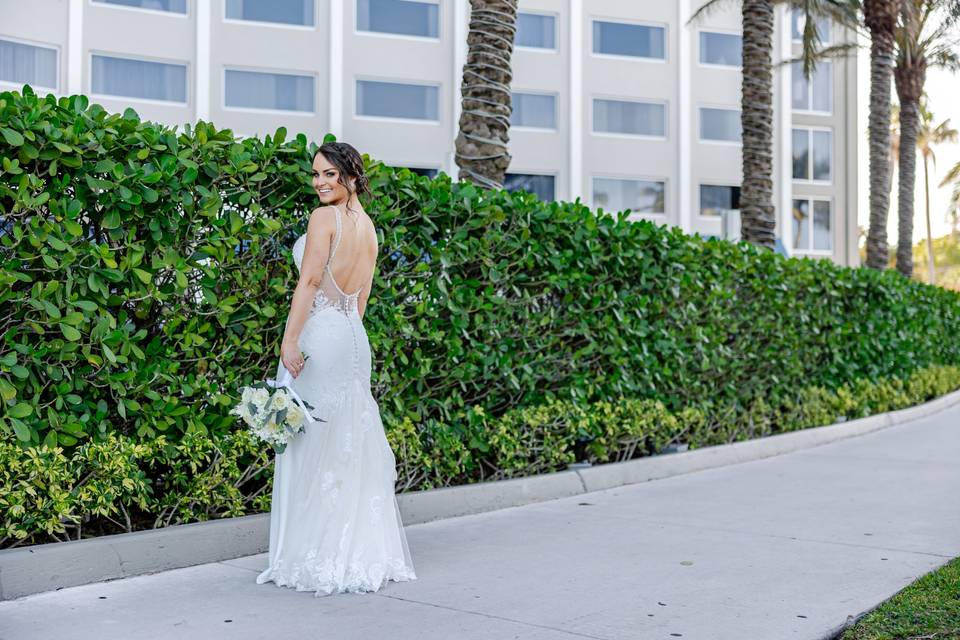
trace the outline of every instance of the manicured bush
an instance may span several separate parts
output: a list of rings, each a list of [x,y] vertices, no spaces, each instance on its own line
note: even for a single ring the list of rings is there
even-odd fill
[[[656,452],[669,440],[707,446],[887,409],[940,385],[941,375],[914,384],[912,374],[960,364],[960,298],[957,293],[906,280],[894,272],[841,268],[825,260],[789,259],[751,246],[686,235],[677,229],[590,210],[579,202],[543,203],[530,194],[482,190],[442,175],[432,180],[365,158],[374,194],[363,203],[377,224],[381,253],[365,323],[374,357],[374,390],[401,472],[398,489],[424,488],[559,469],[578,454],[609,462]],[[40,98],[27,88],[0,94],[0,424],[7,458],[23,457],[7,474],[0,505],[21,505],[5,526],[7,540],[56,531],[56,523],[90,517],[104,530],[170,524],[265,508],[268,459],[238,433],[236,418],[229,414],[240,387],[273,376],[296,275],[289,251],[318,201],[309,186],[314,145],[304,135],[241,139],[204,121],[180,130],[141,120],[133,110],[113,115],[81,96]]]
[[[466,434],[437,423],[424,430],[408,419],[388,430],[388,440],[397,457],[398,492],[546,473],[565,469],[569,463],[583,459],[596,463],[623,461],[662,452],[668,444],[683,443],[696,448],[811,427],[914,405],[960,387],[960,367],[933,366],[913,373],[904,383],[898,379],[848,384],[833,393],[819,387],[800,390],[795,400],[778,407],[759,401],[744,411],[688,408],[673,414],[657,401],[629,399],[605,400],[582,405],[569,401],[551,401],[542,406],[519,408],[495,419],[478,407],[471,408]],[[103,441],[86,443],[67,452],[62,447],[23,447],[8,437],[0,439],[0,547],[87,537],[269,511],[273,456],[243,429],[223,435],[190,434],[174,444],[163,435],[143,441],[111,432]]]
[[[872,270],[841,268],[825,260],[789,259],[750,246],[686,235],[676,229],[592,212],[580,203],[543,203],[528,194],[481,190],[444,176],[431,180],[369,160],[373,196],[364,204],[378,224],[382,254],[366,321],[375,359],[375,391],[387,424],[452,424],[474,406],[493,416],[559,399],[584,403],[619,397],[658,401],[673,412],[710,401],[722,406],[776,405],[809,385],[833,390],[852,381],[904,376],[929,364],[960,364],[960,300],[958,294]],[[228,413],[239,387],[275,372],[283,323],[296,277],[288,249],[317,202],[309,184],[313,145],[301,135],[287,142],[282,129],[273,136],[235,140],[232,132],[201,122],[182,131],[140,120],[133,110],[111,115],[81,96],[39,98],[27,89],[0,94],[0,207],[6,232],[0,239],[0,332],[4,337],[0,353],[0,430],[13,431],[24,444],[72,445],[116,433],[148,439],[164,433],[173,442],[189,433],[226,434],[236,422]]]

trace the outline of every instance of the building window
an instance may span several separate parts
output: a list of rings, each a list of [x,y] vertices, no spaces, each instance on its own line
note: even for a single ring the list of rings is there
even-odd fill
[[[225,73],[225,84],[224,103],[225,107],[308,112],[313,112],[315,103],[314,78],[310,76],[280,73],[245,71],[228,69]]]
[[[509,191],[515,191],[522,190],[536,195],[540,200],[547,201],[553,201],[555,198],[555,178],[551,175],[521,174],[516,173],[506,173],[504,181],[504,188]]]
[[[226,0],[225,9],[226,19],[246,21],[267,22],[288,25],[306,26],[313,27],[315,23],[315,0]]]
[[[803,10],[799,8],[793,8],[791,15],[791,36],[793,41],[802,41],[803,37],[803,32],[806,22]],[[826,16],[822,16],[815,19],[817,31],[822,43],[826,44],[831,42],[831,19]]]
[[[703,107],[699,108],[700,121],[700,140],[707,141],[741,142],[741,111],[734,109],[710,108]]]
[[[53,48],[31,45],[5,40],[0,40],[0,81],[18,84],[27,84],[38,87],[43,87],[56,90],[58,86],[58,51]]]
[[[592,204],[596,207],[601,207],[608,211],[619,211],[628,209],[636,213],[655,215],[661,215],[665,213],[665,182],[661,181],[603,178],[594,177],[593,182]]]
[[[356,84],[356,115],[401,118],[407,119],[439,121],[439,91],[438,86],[363,80],[358,80]]]
[[[424,176],[433,179],[438,175],[439,171],[438,169],[432,168],[410,167],[405,167],[410,171],[420,176]]]
[[[742,67],[742,39],[740,35],[724,33],[701,31],[699,42],[700,47],[699,56],[700,63],[706,64],[738,67]]]
[[[736,186],[711,185],[703,184],[700,187],[700,215],[706,217],[720,217],[724,211],[739,211],[740,203],[740,187]]]
[[[661,137],[666,137],[666,109],[665,104],[603,99],[593,99],[593,132],[652,136]]]
[[[99,95],[167,101],[185,104],[187,87],[186,75],[187,65],[155,62],[101,55],[92,55],[92,92]]]
[[[187,14],[186,0],[94,0],[95,3],[106,4],[128,7],[181,14]]]
[[[828,130],[795,128],[792,131],[793,180],[809,180],[823,182],[829,182],[832,177],[832,132]]]
[[[358,31],[396,34],[434,38],[439,38],[439,0],[358,0],[356,4],[356,27]]]
[[[556,129],[556,99],[555,95],[514,92],[512,96],[512,103],[511,126],[551,129]]]
[[[556,49],[556,20],[554,16],[523,12],[519,12],[517,19],[517,29],[515,39],[515,46],[549,49]]]
[[[665,60],[665,28],[654,26],[594,20],[592,24],[593,45],[593,53]]]
[[[817,251],[832,252],[832,225],[831,204],[829,200],[815,199],[793,199],[793,249],[800,252]]]
[[[832,63],[828,61],[820,61],[817,65],[809,81],[804,77],[802,63],[798,62],[792,63],[792,106],[794,110],[830,113],[832,109]]]

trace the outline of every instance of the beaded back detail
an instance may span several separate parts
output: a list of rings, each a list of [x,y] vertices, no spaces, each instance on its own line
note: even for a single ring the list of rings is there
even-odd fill
[[[347,315],[358,314],[358,298],[362,288],[353,293],[347,293],[343,291],[334,278],[331,266],[332,262],[340,243],[342,231],[341,213],[337,205],[332,205],[336,210],[336,231],[332,243],[330,253],[325,266],[322,280],[315,296],[310,314],[311,316],[322,309],[332,307]],[[301,266],[305,249],[306,234],[302,234],[295,242],[292,248],[293,257],[299,273]]]

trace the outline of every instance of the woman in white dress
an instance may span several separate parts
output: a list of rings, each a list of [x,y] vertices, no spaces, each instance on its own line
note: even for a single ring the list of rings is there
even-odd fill
[[[311,213],[306,232],[295,241],[292,251],[299,274],[283,336],[277,380],[284,366],[293,378],[290,386],[313,408],[310,414],[327,422],[310,422],[275,459],[270,526],[269,565],[255,580],[321,594],[376,591],[389,580],[408,581],[416,578],[395,495],[396,460],[386,438],[378,406],[371,392],[371,350],[362,320],[372,284],[378,248],[375,226],[358,201],[358,193],[369,192],[360,154],[350,144],[335,142],[322,145],[313,161],[313,187],[323,205]]]

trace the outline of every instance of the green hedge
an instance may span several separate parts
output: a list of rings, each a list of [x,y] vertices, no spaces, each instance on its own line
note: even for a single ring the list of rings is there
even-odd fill
[[[754,247],[685,235],[677,229],[593,212],[579,203],[543,203],[528,194],[481,190],[443,175],[432,180],[367,160],[374,196],[364,203],[378,224],[382,252],[366,322],[374,356],[374,390],[389,430],[409,422],[420,432],[452,446],[467,447],[474,406],[494,417],[564,399],[581,405],[618,397],[658,401],[672,413],[711,402],[741,413],[761,400],[774,407],[790,399],[797,389],[817,386],[832,390],[858,380],[903,377],[927,365],[960,363],[960,299],[956,293],[904,279],[892,272],[841,268],[825,260],[789,259]],[[317,202],[308,182],[313,145],[302,134],[287,142],[284,129],[264,139],[242,139],[202,121],[182,132],[139,119],[134,111],[111,115],[82,96],[39,98],[27,87],[0,95],[0,207],[6,232],[0,239],[0,367],[0,429],[25,443],[73,446],[117,434],[146,440],[163,434],[173,443],[192,433],[225,436],[236,426],[229,412],[239,386],[273,375],[295,275],[289,249]]]
[[[959,294],[903,279],[893,272],[845,269],[825,261],[784,258],[746,245],[686,235],[675,229],[590,211],[580,203],[543,203],[527,194],[480,190],[442,175],[434,181],[366,159],[374,193],[364,204],[378,224],[382,253],[366,321],[374,358],[374,389],[400,469],[399,490],[419,489],[562,469],[578,455],[599,463],[658,453],[670,441],[704,447],[911,405],[960,386]],[[134,111],[111,115],[82,96],[39,98],[28,88],[0,94],[0,462],[1,545],[23,544],[263,511],[269,507],[270,458],[229,415],[239,387],[272,375],[296,274],[288,250],[316,203],[309,181],[313,144],[301,135],[287,142],[284,129],[264,139],[240,139],[203,121],[182,131],[140,120]]]
[[[541,406],[517,409],[495,419],[479,408],[471,409],[470,438],[465,442],[451,436],[450,430],[429,433],[406,419],[388,431],[388,439],[397,456],[399,491],[414,490],[557,471],[574,461],[579,442],[585,444],[578,458],[597,463],[627,460],[661,452],[667,444],[681,442],[695,448],[821,425],[911,406],[960,388],[960,367],[933,366],[916,372],[904,380],[898,378],[841,386],[835,393],[819,387],[803,388],[792,401],[773,406],[759,399],[744,413],[712,406],[709,410],[689,408],[673,414],[658,400],[610,399],[584,405],[568,401],[553,401]],[[273,456],[243,429],[221,436],[189,435],[174,443],[164,436],[141,440],[112,432],[100,442],[88,442],[69,451],[44,445],[24,448],[11,439],[0,439],[0,547],[73,539],[269,511]]]

